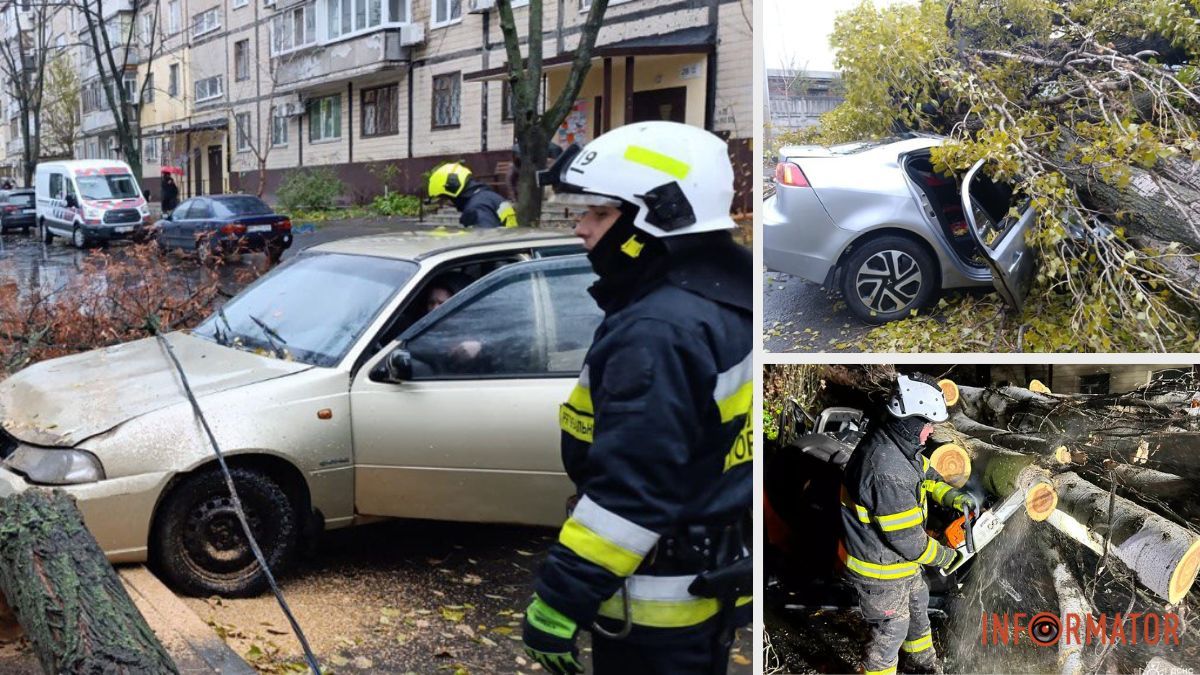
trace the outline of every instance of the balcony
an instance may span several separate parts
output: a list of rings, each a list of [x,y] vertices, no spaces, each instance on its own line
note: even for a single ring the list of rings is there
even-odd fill
[[[326,83],[340,81],[384,70],[411,59],[411,48],[424,42],[424,26],[420,24],[400,24],[393,27],[382,28],[366,34],[336,41],[277,57],[278,85],[281,91],[297,90]]]

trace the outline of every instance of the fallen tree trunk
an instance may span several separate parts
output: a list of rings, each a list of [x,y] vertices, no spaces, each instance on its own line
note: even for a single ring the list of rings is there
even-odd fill
[[[1109,552],[1133,570],[1141,584],[1171,604],[1176,604],[1187,594],[1200,571],[1200,536],[1122,497],[1111,497],[1109,492],[1094,486],[1070,471],[1054,477],[1058,498],[1057,509],[1084,527],[1092,543],[1106,542]],[[1075,540],[1080,541],[1078,533],[1069,533]]]
[[[0,591],[7,599],[46,673],[101,673],[144,674],[177,673],[176,666],[132,602],[120,580],[86,526],[72,498],[61,490],[48,491],[33,489],[0,500]]]
[[[1077,580],[1067,567],[1056,548],[1050,547],[1047,552],[1052,569],[1054,585],[1059,598],[1059,615],[1065,617],[1072,615],[1076,617],[1092,616],[1093,610]],[[1063,627],[1058,644],[1059,650],[1058,661],[1061,675],[1081,675],[1086,669],[1083,652],[1084,641],[1077,632],[1073,634],[1069,626],[1071,620],[1067,619],[1068,626]]]
[[[1106,460],[1103,467],[1110,472],[1119,484],[1130,488],[1142,494],[1157,497],[1172,498],[1196,494],[1197,487],[1194,481],[1190,481],[1179,476],[1144,467]]]

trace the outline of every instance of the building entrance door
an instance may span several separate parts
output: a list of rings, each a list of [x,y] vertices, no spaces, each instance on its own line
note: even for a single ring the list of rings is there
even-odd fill
[[[633,118],[630,122],[653,121],[671,121],[685,124],[686,113],[687,87],[674,87],[637,92],[633,93]]]
[[[223,175],[222,146],[218,145],[208,146],[208,158],[209,194],[215,195],[219,194],[223,194]]]

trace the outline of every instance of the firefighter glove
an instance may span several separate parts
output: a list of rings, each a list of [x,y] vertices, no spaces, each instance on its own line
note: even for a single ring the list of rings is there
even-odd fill
[[[578,624],[546,603],[535,595],[533,601],[526,610],[523,629],[523,640],[526,654],[553,675],[574,675],[585,672],[578,658],[578,650],[575,644]]]
[[[956,510],[977,512],[978,506],[973,497],[968,493],[957,488],[953,488],[946,493],[943,503]]]
[[[939,546],[937,555],[932,564],[935,567],[946,569],[952,566],[957,559],[959,554],[955,549],[943,546]]]

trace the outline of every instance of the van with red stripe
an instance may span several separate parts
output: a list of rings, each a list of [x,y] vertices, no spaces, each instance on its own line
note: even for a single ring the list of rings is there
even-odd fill
[[[57,236],[66,238],[77,248],[83,249],[121,239],[141,241],[147,237],[150,221],[148,205],[137,180],[128,164],[113,160],[77,160],[45,163],[37,165],[35,182],[39,236],[48,245]]]

